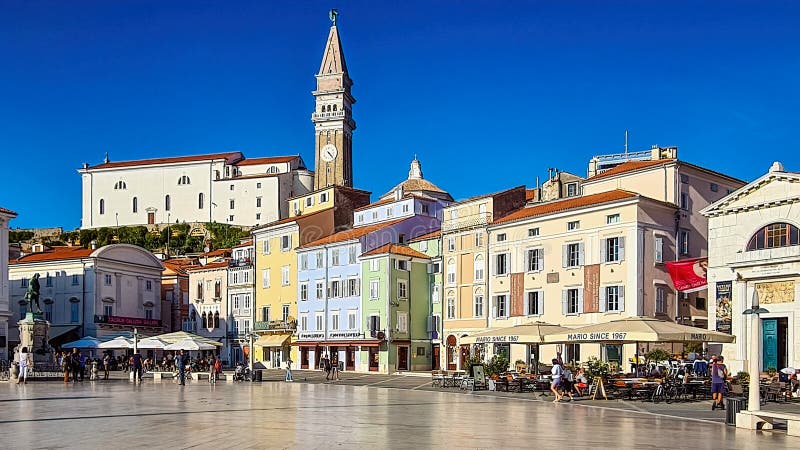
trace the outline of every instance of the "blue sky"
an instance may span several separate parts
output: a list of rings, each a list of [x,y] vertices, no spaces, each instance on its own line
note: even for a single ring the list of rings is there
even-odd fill
[[[19,212],[11,227],[80,226],[80,177],[75,170],[84,162],[99,163],[107,151],[112,161],[237,150],[253,156],[300,153],[313,166],[312,92],[328,29],[327,9],[338,7],[340,31],[355,96],[354,176],[356,187],[373,191],[373,199],[407,176],[408,162],[418,153],[426,177],[446,189],[457,199],[521,184],[532,185],[552,167],[583,175],[591,155],[622,151],[624,130],[629,129],[631,150],[645,149],[654,144],[679,146],[679,158],[747,180],[761,176],[777,158],[790,170],[800,170],[800,157],[795,142],[800,116],[799,2],[684,1],[418,2],[341,1],[337,2],[191,1],[62,1],[0,0],[0,144],[6,163],[0,182],[0,205]]]

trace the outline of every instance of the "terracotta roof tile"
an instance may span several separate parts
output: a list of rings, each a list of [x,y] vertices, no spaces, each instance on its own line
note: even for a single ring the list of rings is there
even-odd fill
[[[497,196],[520,188],[526,188],[522,185],[508,189],[491,193],[473,196],[466,199],[456,201],[456,202],[447,206],[449,207],[461,205],[470,202],[485,198]]]
[[[404,245],[389,243],[365,253],[361,256],[370,256],[382,254],[394,254],[411,257],[418,258],[430,259],[429,256]]]
[[[639,161],[629,161],[621,164],[587,179],[586,181],[593,181],[609,177],[628,172],[664,164],[677,161],[674,159],[659,159],[661,160]]]
[[[245,158],[241,152],[228,152],[222,153],[199,155],[195,155],[176,157],[157,158],[114,162],[105,163],[89,167],[89,169],[104,169],[122,167],[127,167],[162,164],[212,160],[221,159],[226,159],[229,164],[234,163]]]
[[[385,198],[358,208],[357,208],[353,211],[359,211],[382,205],[391,203],[395,201],[397,201],[393,198]]]
[[[8,209],[0,207],[0,213],[8,215],[15,217],[17,216],[17,213]]]
[[[416,242],[440,237],[442,231],[437,229],[437,230],[424,234],[409,240],[409,242]]]
[[[258,230],[270,227],[289,223],[305,219],[329,211],[334,207],[330,207],[310,213],[304,214],[298,216],[290,217],[271,222],[263,225],[253,228],[253,230]]]
[[[52,261],[72,259],[78,259],[88,257],[92,254],[93,250],[80,247],[57,246],[44,251],[30,254],[20,257],[19,259],[10,261],[11,264],[37,262]]]
[[[533,217],[589,206],[625,199],[638,197],[638,195],[629,191],[619,190],[614,190],[596,194],[570,198],[569,199],[550,202],[522,208],[514,211],[494,221],[494,224],[506,223]]]
[[[253,240],[249,240],[245,242],[235,246],[232,248],[241,248],[251,246],[253,245]]]
[[[301,249],[350,240],[356,239],[373,232],[393,225],[408,219],[407,218],[371,225],[356,228],[339,232],[323,238],[308,243],[297,248]]]
[[[224,248],[226,249],[220,249],[212,250],[208,252],[204,253],[201,254],[200,257],[204,257],[206,258],[210,257],[223,256],[230,256],[231,254],[231,249]]]
[[[227,261],[221,261],[217,262],[212,262],[201,266],[193,267],[186,269],[187,272],[193,272],[205,270],[209,270],[222,268],[226,268],[230,266],[230,263]]]
[[[286,156],[263,157],[257,158],[247,158],[240,161],[234,165],[240,166],[244,166],[264,164],[272,164],[285,163],[293,161],[299,158],[299,155],[290,155]]]

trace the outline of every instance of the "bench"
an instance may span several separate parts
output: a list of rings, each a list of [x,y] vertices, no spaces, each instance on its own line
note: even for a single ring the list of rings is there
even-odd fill
[[[153,375],[153,379],[155,382],[159,382],[164,378],[174,378],[174,374],[175,373],[171,372],[153,371],[155,372],[148,372]]]
[[[196,380],[199,381],[200,379],[204,379],[209,380],[210,378],[210,373],[208,372],[191,372],[190,377],[192,380]]]
[[[770,430],[775,420],[787,421],[787,435],[794,436],[800,436],[800,414],[794,414],[781,412],[765,411],[744,411],[737,413],[736,427],[754,430]]]

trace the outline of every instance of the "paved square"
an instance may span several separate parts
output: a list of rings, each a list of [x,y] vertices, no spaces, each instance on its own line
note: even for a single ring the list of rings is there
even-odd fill
[[[480,395],[350,385],[270,382],[210,385],[206,382],[192,382],[181,388],[173,382],[134,384],[116,379],[110,382],[58,383],[0,384],[0,441],[12,448],[144,448],[353,448],[569,448],[591,446],[597,448],[784,448],[800,446],[800,440],[778,432],[753,433],[714,423],[678,419],[620,410]]]

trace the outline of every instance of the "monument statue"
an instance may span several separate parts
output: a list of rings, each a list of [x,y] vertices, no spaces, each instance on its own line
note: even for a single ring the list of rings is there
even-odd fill
[[[329,12],[329,18],[332,23],[332,26],[336,26],[337,18],[339,14],[337,9],[331,9]]]
[[[40,293],[39,273],[35,273],[30,279],[28,283],[28,288],[24,298],[26,299],[31,306],[31,311],[36,314],[41,314],[42,312],[39,301]],[[33,307],[35,304],[35,310]]]

